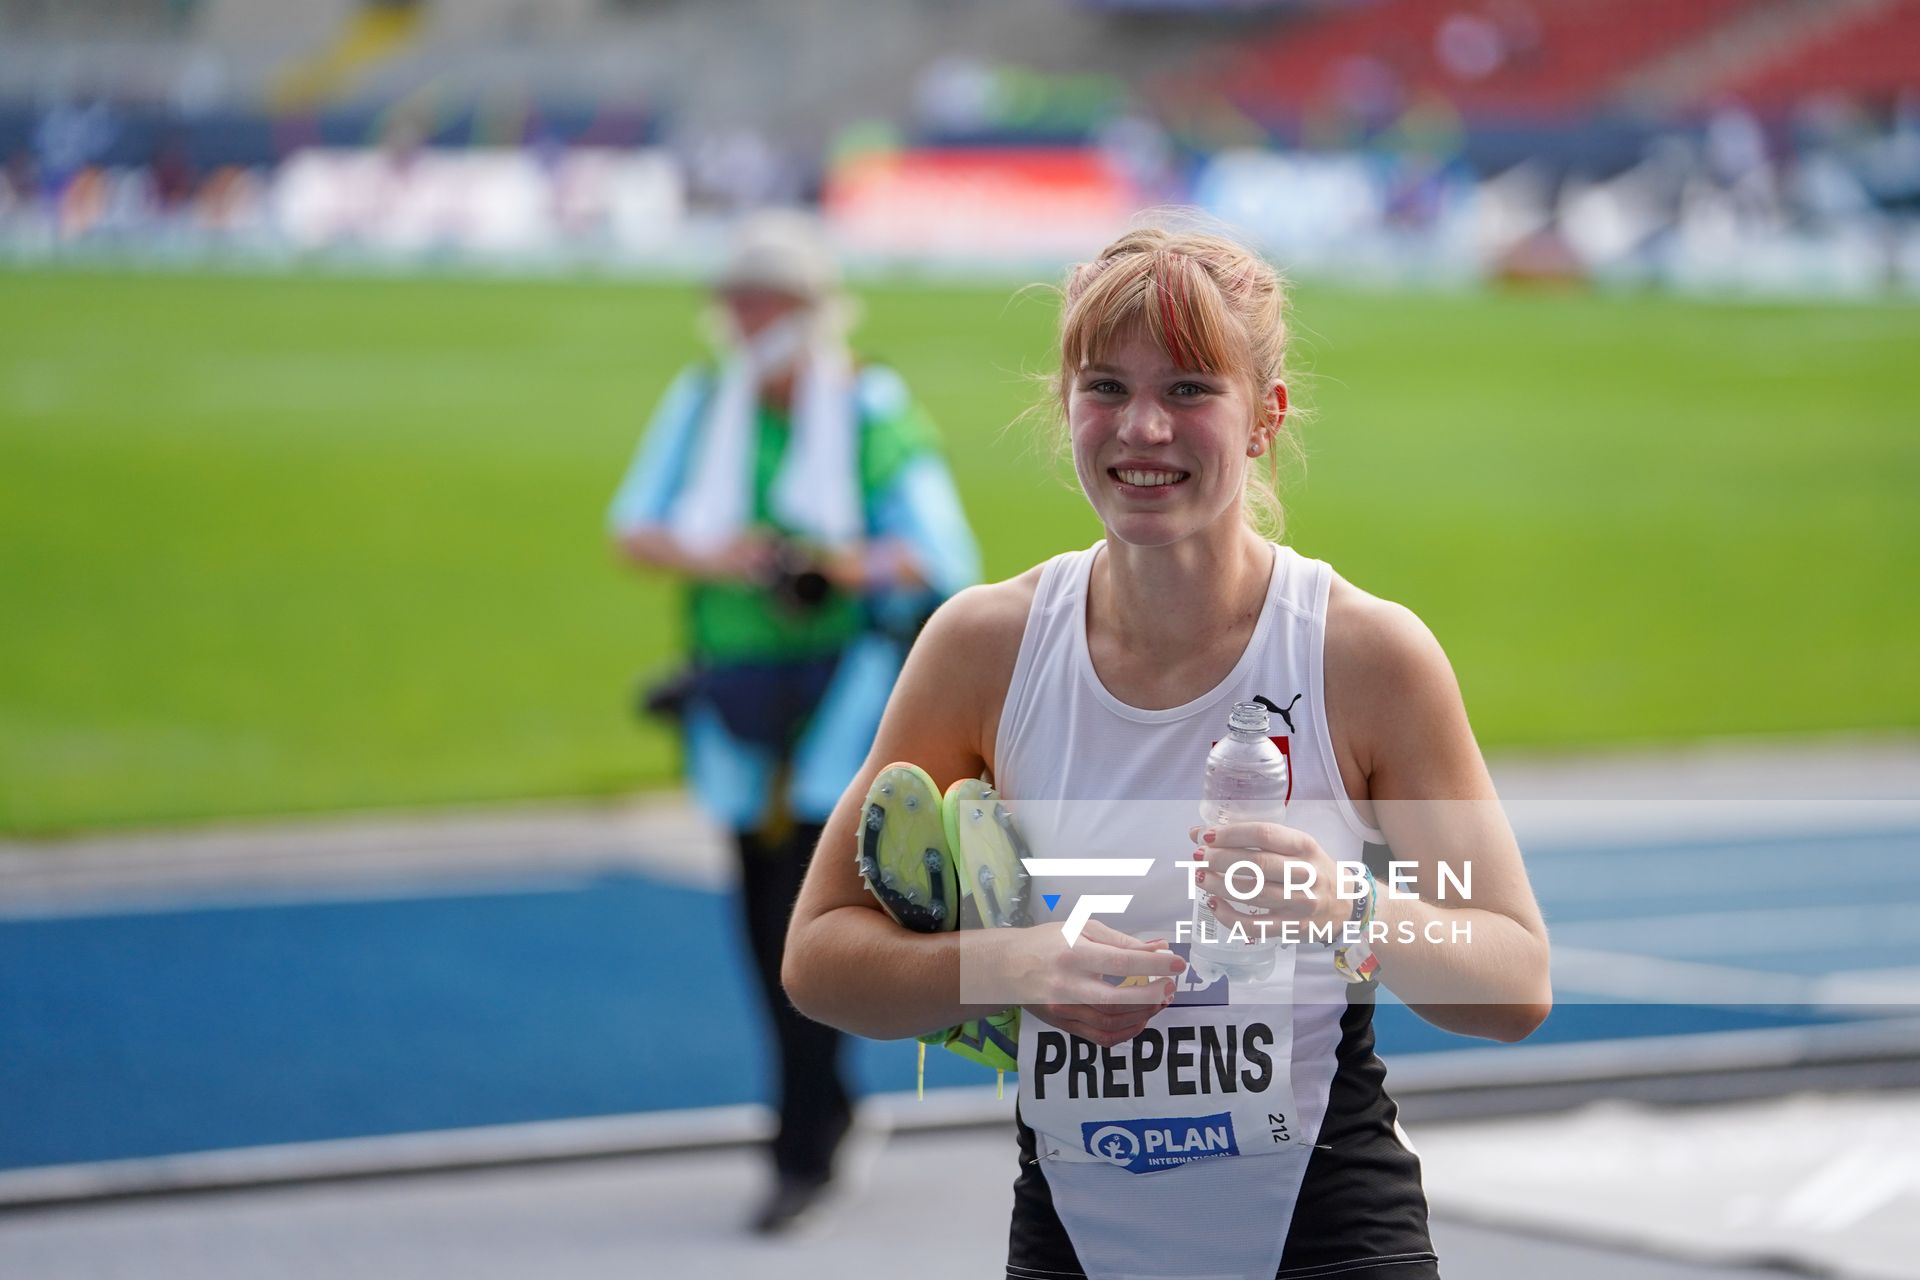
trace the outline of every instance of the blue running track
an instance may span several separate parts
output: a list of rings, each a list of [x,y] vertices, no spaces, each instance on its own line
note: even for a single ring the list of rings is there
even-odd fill
[[[407,897],[341,896],[334,900],[175,904],[120,913],[46,914],[0,909],[0,1169],[314,1140],[747,1102],[768,1097],[762,1036],[730,897],[623,873],[414,886]],[[1778,927],[1800,911],[1816,922],[1861,911],[1859,885],[1875,885],[1880,919],[1914,919],[1920,903],[1920,830],[1829,837],[1544,853],[1529,868],[1559,944],[1661,957],[1767,974],[1814,975],[1846,968],[1920,968],[1920,936],[1883,938],[1867,959],[1822,923],[1811,943]],[[1810,1006],[1710,1008],[1587,998],[1569,990],[1534,1042],[1563,1042],[1816,1022],[1829,1017]],[[858,1084],[867,1091],[911,1089],[915,1056],[911,1045],[856,1042],[851,1055]],[[1380,1010],[1382,1052],[1389,1060],[1480,1043],[1441,1033],[1391,1005]],[[992,1074],[941,1052],[928,1055],[929,1086],[990,1083]],[[1887,1006],[1860,1016],[1913,1012]],[[1807,875],[1820,865],[1848,873]],[[1696,891],[1712,884],[1704,910]]]

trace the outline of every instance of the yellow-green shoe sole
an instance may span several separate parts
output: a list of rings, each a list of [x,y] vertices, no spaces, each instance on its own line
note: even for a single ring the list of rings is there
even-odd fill
[[[981,779],[971,778],[954,782],[943,798],[943,818],[948,848],[952,851],[960,882],[962,927],[1025,927],[1032,923],[1029,908],[1029,878],[1022,861],[1029,853],[995,789]]]
[[[929,775],[915,764],[900,762],[888,765],[875,777],[861,811],[857,840],[857,868],[867,888],[898,923],[917,932],[944,932],[958,928],[960,917],[960,887],[954,859],[947,841],[941,793]]]
[[[978,778],[958,780],[943,796],[943,814],[948,842],[960,877],[962,928],[1026,927],[1032,923],[1028,906],[1030,881],[1022,861],[1029,853],[996,790]],[[974,1019],[948,1030],[944,1043],[945,1049],[1003,1072],[1017,1071],[1021,1009],[1016,1006],[986,1018]]]

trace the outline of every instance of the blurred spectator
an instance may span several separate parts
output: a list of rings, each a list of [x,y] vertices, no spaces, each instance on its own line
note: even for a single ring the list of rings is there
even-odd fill
[[[161,211],[170,215],[182,209],[192,198],[198,182],[198,177],[183,138],[177,133],[170,135],[162,142],[154,159],[152,169],[153,193]]]
[[[1506,50],[1502,32],[1492,20],[1478,13],[1459,11],[1446,16],[1435,31],[1434,52],[1436,61],[1454,79],[1464,82],[1482,81],[1499,69],[1505,61]]]
[[[1726,104],[1715,111],[1708,120],[1705,137],[1707,177],[1731,195],[1751,223],[1769,220],[1777,210],[1775,173],[1766,132],[1757,117],[1737,104]]]
[[[50,192],[56,193],[83,169],[104,156],[115,140],[117,125],[109,108],[101,101],[83,107],[68,103],[56,104],[42,114],[34,132],[34,148],[42,178]]]
[[[1097,134],[1098,144],[1114,165],[1127,179],[1144,203],[1152,205],[1175,203],[1183,196],[1177,186],[1180,176],[1177,169],[1175,148],[1165,129],[1151,115],[1136,109],[1109,121]]]
[[[24,148],[16,150],[9,156],[4,172],[0,172],[0,186],[8,191],[8,210],[25,211],[35,205],[40,189],[37,168],[32,153]]]
[[[669,387],[610,509],[609,526],[632,562],[676,574],[686,582],[691,666],[649,694],[648,707],[679,720],[693,792],[705,814],[730,831],[739,858],[747,939],[778,1044],[779,1127],[772,1150],[776,1181],[752,1222],[762,1233],[785,1230],[822,1198],[853,1111],[839,1063],[840,1035],[794,1011],[780,983],[787,920],[824,823],[865,757],[909,643],[937,602],[978,579],[978,552],[932,428],[892,369],[855,360],[846,343],[851,306],[839,289],[836,266],[811,223],[791,214],[764,214],[747,223],[715,288],[720,362],[685,370]]]
[[[920,72],[914,89],[915,113],[919,124],[935,136],[960,136],[985,130],[993,120],[998,89],[998,79],[993,69],[976,58],[964,55],[948,55],[931,63]]]

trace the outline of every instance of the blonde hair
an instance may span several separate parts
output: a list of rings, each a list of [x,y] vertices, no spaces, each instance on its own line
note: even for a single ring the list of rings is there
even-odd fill
[[[1092,260],[1071,268],[1061,293],[1060,366],[1053,380],[1053,406],[1061,423],[1065,422],[1070,391],[1080,368],[1097,361],[1125,334],[1143,331],[1182,369],[1240,377],[1246,382],[1259,424],[1276,426],[1263,467],[1248,465],[1244,506],[1250,523],[1265,535],[1278,538],[1285,522],[1278,494],[1279,454],[1282,447],[1299,456],[1297,437],[1274,424],[1268,388],[1286,380],[1287,321],[1285,283],[1271,266],[1245,247],[1221,235],[1148,226],[1122,235]]]

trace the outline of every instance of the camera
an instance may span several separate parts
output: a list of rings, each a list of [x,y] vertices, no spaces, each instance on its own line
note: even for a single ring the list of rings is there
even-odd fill
[[[773,562],[768,581],[769,590],[780,606],[790,614],[810,614],[824,604],[832,591],[832,584],[824,572],[820,561],[803,546],[792,542],[782,542],[776,545]]]

